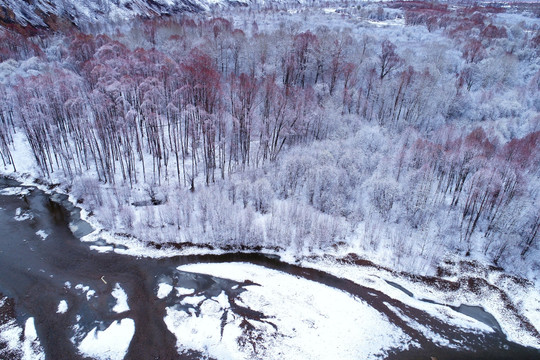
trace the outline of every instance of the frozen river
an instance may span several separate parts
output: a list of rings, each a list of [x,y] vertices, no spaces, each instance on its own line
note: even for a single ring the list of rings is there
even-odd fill
[[[81,236],[90,231],[87,224],[76,220],[77,210],[70,207],[61,196],[50,196],[35,188],[21,186],[3,178],[0,188],[0,359],[36,358],[57,359],[197,359],[207,354],[210,358],[330,358],[428,358],[434,355],[437,359],[476,358],[540,358],[538,350],[524,347],[508,341],[496,323],[485,321],[462,327],[442,321],[419,308],[412,307],[382,292],[324,272],[282,262],[276,257],[252,254],[197,255],[158,259],[132,257],[111,252],[101,253],[90,249],[91,244],[80,241],[74,234]],[[471,316],[476,311],[467,309]]]

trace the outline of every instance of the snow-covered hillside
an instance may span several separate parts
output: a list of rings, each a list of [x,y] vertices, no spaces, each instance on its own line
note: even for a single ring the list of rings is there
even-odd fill
[[[30,25],[40,27],[55,27],[58,21],[72,23],[79,26],[95,23],[106,23],[127,20],[140,16],[147,18],[165,15],[172,15],[187,12],[193,13],[206,12],[216,9],[252,6],[261,7],[270,7],[285,4],[297,5],[318,3],[318,0],[28,0],[24,1],[18,0],[0,0],[0,25],[14,23],[22,25]]]
[[[149,17],[186,12],[195,12],[206,11],[216,6],[246,6],[252,0],[86,0],[82,1],[68,0],[33,0],[29,1],[11,0],[1,0],[0,4],[2,9],[0,16],[5,23],[14,22],[24,25],[28,24],[36,26],[47,26],[47,22],[52,16],[66,19],[77,25],[104,21],[108,20],[117,21],[129,19],[138,16]]]

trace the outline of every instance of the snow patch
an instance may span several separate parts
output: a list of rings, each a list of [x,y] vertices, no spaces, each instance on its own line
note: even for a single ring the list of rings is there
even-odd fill
[[[128,303],[128,297],[127,295],[121,286],[117,283],[116,284],[111,294],[116,300],[117,301],[115,306],[113,307],[112,311],[116,312],[117,313],[121,313],[130,310]]]
[[[24,334],[23,351],[23,360],[40,360],[45,359],[45,355],[39,341],[35,327],[34,318],[30,316],[27,320],[25,324]]]
[[[75,287],[75,289],[80,290],[83,292],[87,292],[90,289],[89,286],[85,286],[81,284],[77,284]]]
[[[48,233],[43,230],[39,230],[36,232],[36,236],[37,235],[43,240],[45,240],[49,235]]]
[[[66,313],[68,309],[69,308],[66,300],[61,300],[59,304],[58,303],[57,313],[62,314]]]
[[[173,288],[173,286],[169,284],[165,283],[160,283],[158,286],[157,297],[160,299],[162,299],[168,296],[171,292]]]
[[[191,296],[193,297],[188,297],[184,298],[181,302],[181,304],[186,305],[192,305],[194,306],[199,305],[206,300],[206,297],[204,296]]]
[[[193,289],[186,288],[180,287],[175,287],[176,292],[177,296],[181,296],[190,295],[194,294],[195,290]]]
[[[92,245],[91,244],[90,249],[96,251],[100,253],[106,253],[115,251],[113,246],[100,246]]]
[[[7,195],[5,196],[14,195],[26,195],[30,192],[27,188],[19,187],[9,187],[0,190],[0,195]]]
[[[215,300],[220,307],[222,309],[226,309],[230,307],[229,299],[228,298],[224,291],[222,291],[218,296],[213,298],[213,300]]]
[[[68,226],[69,226],[70,231],[73,233],[77,232],[77,231],[79,228],[77,224],[70,222]]]
[[[75,289],[79,290],[84,294],[86,294],[86,297],[88,301],[94,296],[95,296],[95,290],[90,290],[90,288],[89,286],[85,286],[81,284],[77,284],[75,287]]]
[[[22,209],[17,207],[14,219],[17,221],[23,221],[33,219],[33,214],[30,212],[26,211],[22,211]]]
[[[34,317],[29,317],[31,318],[28,318],[25,324],[25,328],[24,333],[26,339],[31,340],[36,340],[37,338],[37,332],[35,328]]]
[[[105,331],[99,331],[97,327],[93,328],[80,343],[78,347],[80,353],[85,356],[91,357],[98,360],[120,360],[125,357],[135,330],[135,322],[131,319],[127,318],[112,323]]]

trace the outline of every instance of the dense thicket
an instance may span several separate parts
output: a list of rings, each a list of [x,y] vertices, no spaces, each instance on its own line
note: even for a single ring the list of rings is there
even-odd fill
[[[2,29],[0,56],[3,80],[0,89],[0,155],[5,167],[15,166],[26,141],[43,176],[66,182],[108,228],[147,240],[170,242],[208,242],[223,246],[258,246],[290,248],[302,251],[341,243],[388,258],[395,265],[422,270],[437,262],[447,250],[486,257],[497,264],[519,263],[529,270],[535,264],[530,254],[537,252],[540,222],[540,116],[539,31],[534,23],[503,21],[487,8],[449,10],[446,6],[418,6],[349,8],[349,16],[360,15],[379,21],[406,21],[398,29],[314,27],[306,30],[286,18],[279,26],[258,26],[257,15],[238,11],[235,21],[222,18],[184,18],[180,20],[140,20],[103,35],[74,33],[28,38]]]

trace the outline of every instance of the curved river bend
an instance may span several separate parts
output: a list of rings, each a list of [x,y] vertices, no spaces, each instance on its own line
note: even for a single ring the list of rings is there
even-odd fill
[[[174,285],[195,290],[198,296],[213,298],[224,292],[231,300],[237,298],[249,283],[242,283],[210,276],[179,271],[177,266],[194,263],[246,262],[316,282],[354,295],[385,316],[421,346],[407,350],[390,352],[387,358],[404,359],[429,358],[434,355],[437,359],[493,358],[540,359],[540,351],[509,342],[500,331],[488,333],[470,332],[444,323],[419,309],[410,307],[383,293],[321,271],[297,266],[282,262],[277,258],[258,254],[235,253],[223,255],[197,255],[158,259],[125,256],[113,252],[101,253],[91,250],[89,244],[79,241],[72,231],[80,237],[89,231],[88,224],[78,221],[70,231],[69,222],[78,211],[66,202],[60,207],[63,198],[55,194],[56,199],[35,188],[29,187],[21,194],[10,195],[9,189],[20,185],[3,178],[0,182],[0,282],[0,294],[13,300],[16,320],[22,327],[28,317],[34,317],[36,330],[47,359],[85,359],[74,344],[81,340],[77,334],[86,334],[98,325],[104,329],[118,320],[133,319],[135,331],[126,354],[125,359],[198,359],[202,356],[195,351],[178,354],[176,337],[169,331],[164,321],[167,307],[175,305],[170,298],[159,299],[156,295],[157,286],[166,279]],[[388,305],[435,332],[455,340],[454,345],[465,344],[467,348],[442,348],[395,314]],[[121,284],[129,300],[129,310],[120,313],[111,311],[117,301],[112,295],[115,284]],[[248,319],[255,319],[265,315],[239,305],[230,310]],[[61,299],[70,305],[64,314],[56,313]],[[76,288],[77,283],[87,286],[95,292],[84,297],[84,289]]]

